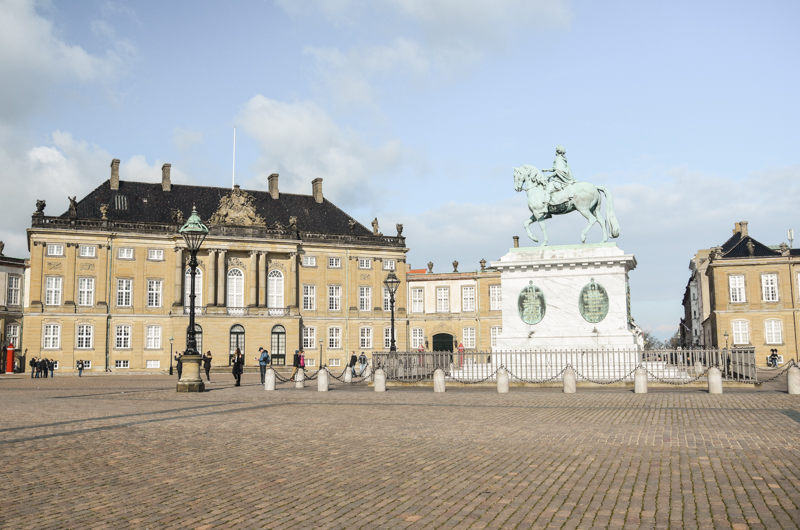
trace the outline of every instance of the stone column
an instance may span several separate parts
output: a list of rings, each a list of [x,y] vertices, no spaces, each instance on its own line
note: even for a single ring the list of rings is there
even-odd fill
[[[723,393],[722,380],[722,375],[720,370],[715,367],[713,367],[708,370],[708,393],[718,395]]]
[[[206,286],[206,305],[211,306],[216,305],[216,250],[212,249],[208,249],[208,265]]]
[[[374,378],[374,388],[375,392],[386,392],[386,375],[383,369],[380,368],[375,371]]]
[[[267,303],[266,294],[267,294],[266,287],[266,274],[268,255],[266,251],[259,251],[258,268],[258,307],[266,307]]]
[[[276,371],[271,367],[266,371],[265,386],[265,390],[274,391],[276,386]]]
[[[175,253],[175,273],[174,296],[173,306],[178,307],[183,305],[183,281],[184,277],[183,266],[183,249],[177,247],[174,249]]]
[[[576,376],[575,371],[571,368],[567,368],[564,373],[563,378],[563,392],[566,394],[576,394]]]
[[[257,303],[257,283],[256,285],[257,277],[256,269],[257,267],[257,251],[251,249],[250,255],[248,275],[249,291],[249,296],[248,307],[256,307]]]
[[[635,370],[634,379],[634,392],[637,394],[647,394],[647,371],[643,368],[640,367]]]
[[[438,368],[434,371],[433,378],[434,393],[442,393],[446,391],[446,387],[445,376],[444,371],[440,368]]]
[[[503,368],[499,368],[497,372],[497,391],[502,394],[509,393],[509,376],[507,371]]]
[[[217,291],[217,306],[222,307],[226,307],[226,296],[225,298],[227,273],[226,262],[226,250],[219,249],[218,254],[218,265],[217,269],[218,271],[217,278],[218,276]]]

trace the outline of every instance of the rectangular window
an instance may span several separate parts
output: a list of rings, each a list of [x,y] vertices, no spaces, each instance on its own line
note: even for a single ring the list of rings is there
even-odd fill
[[[359,286],[359,311],[371,311],[371,287],[365,286]]]
[[[303,258],[302,263],[304,267],[315,267],[316,265],[316,257],[314,256],[303,256]]]
[[[46,277],[46,289],[45,304],[53,306],[61,305],[62,279],[61,277]]]
[[[6,333],[7,341],[17,349],[19,349],[19,324],[8,324],[6,327]]]
[[[47,247],[47,256],[64,256],[64,249],[63,245],[53,244],[49,244]]]
[[[147,326],[146,331],[146,349],[161,349],[161,326]]]
[[[437,312],[450,312],[449,297],[449,287],[437,287]]]
[[[749,337],[748,322],[743,320],[739,320],[735,321],[732,321],[733,337],[733,345],[744,345],[749,344]]]
[[[421,313],[424,311],[423,296],[423,288],[416,288],[412,290],[412,312],[417,313]]]
[[[729,279],[730,299],[731,303],[741,303],[746,301],[745,292],[744,279],[744,275],[730,275]]]
[[[115,360],[115,368],[122,368],[126,369],[129,368],[130,364],[129,365],[129,360]]]
[[[118,255],[119,259],[133,259],[134,257],[134,252],[133,248],[119,248],[119,250]]]
[[[79,249],[79,256],[82,257],[96,257],[96,247],[94,246],[85,246],[81,245]]]
[[[20,276],[12,275],[8,276],[7,304],[14,306],[20,305]]]
[[[328,329],[328,348],[335,349],[341,349],[341,328],[336,327],[332,327]]]
[[[371,269],[372,267],[372,260],[370,259],[359,259],[358,264],[359,269]]]
[[[147,303],[148,307],[161,307],[162,303],[162,290],[163,282],[160,280],[148,280],[148,286]]]
[[[777,320],[765,320],[765,335],[767,344],[782,344],[781,321]]]
[[[132,285],[132,279],[118,279],[117,296],[117,306],[122,307],[131,307]]]
[[[330,366],[333,367],[340,367],[341,365],[341,359],[329,359],[328,361]]]
[[[391,309],[390,293],[389,289],[384,287],[383,290],[383,311],[390,311]]]
[[[462,311],[475,311],[475,290],[474,286],[462,286]]]
[[[316,328],[312,327],[303,327],[303,348],[308,349],[316,349]]]
[[[315,310],[315,285],[303,285],[303,310]]]
[[[160,367],[160,360],[146,360],[146,368],[151,369],[159,369]]]
[[[328,267],[331,268],[341,268],[341,259],[337,257],[330,257],[328,260]]]
[[[163,261],[164,259],[164,254],[162,249],[149,249],[148,252],[148,260],[159,261]]]
[[[93,328],[91,325],[82,325],[77,325],[77,336],[76,347],[80,349],[88,349],[92,348],[93,342]]]
[[[44,327],[44,335],[43,348],[48,349],[58,349],[60,346],[60,326],[56,324],[46,324]]]
[[[372,349],[372,328],[366,327],[361,327],[360,330],[360,348],[365,348]]]
[[[341,286],[328,286],[329,292],[329,310],[336,311],[341,310]]]
[[[384,350],[389,351],[391,347],[391,328],[384,328]],[[397,347],[397,328],[395,328],[395,344]]]
[[[498,326],[493,326],[495,327],[491,327],[491,345],[492,349],[497,347],[497,342],[498,338],[502,332],[502,327]]]
[[[95,278],[79,278],[78,303],[79,306],[92,306],[94,302],[94,288]]]
[[[307,358],[306,356],[305,361],[305,366],[308,367],[315,367],[316,365],[316,359],[312,358]]]
[[[412,349],[419,349],[419,347],[424,345],[424,337],[423,328],[412,328],[411,333],[411,345]]]
[[[59,361],[53,361],[53,369],[55,370],[59,368]]]
[[[131,346],[131,327],[127,325],[120,325],[116,327],[116,333],[115,348],[120,349],[129,349]]]
[[[764,274],[761,276],[762,284],[762,301],[769,302],[774,302],[778,301],[777,274]]]
[[[465,348],[476,348],[475,333],[475,328],[463,328],[463,343]]]
[[[90,369],[91,367],[91,361],[87,360],[85,360],[83,361],[84,365],[84,369]]]
[[[392,259],[385,259],[383,262],[383,269],[386,270],[396,270],[396,260]]]
[[[490,291],[490,310],[495,311],[502,310],[502,293],[500,285],[491,285],[489,289]]]

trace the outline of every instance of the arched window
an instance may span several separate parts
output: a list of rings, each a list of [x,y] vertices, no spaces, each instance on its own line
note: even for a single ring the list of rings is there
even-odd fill
[[[239,269],[235,268],[229,270],[227,277],[227,285],[228,291],[227,300],[228,314],[243,314],[243,309],[244,305],[243,301],[244,285],[244,277],[243,272]]]
[[[276,325],[272,328],[271,337],[271,345],[272,355],[285,356],[286,352],[286,333],[285,328],[281,325]]]
[[[229,353],[232,357],[235,353],[237,348],[239,348],[240,352],[245,353],[245,330],[243,326],[238,324],[231,327],[230,332],[230,346]]]
[[[202,280],[202,271],[199,267],[196,269],[195,284],[195,314],[200,313],[203,305],[202,298],[203,283]],[[188,314],[190,306],[191,282],[191,269],[187,268],[185,275],[184,290],[184,314]]]
[[[200,325],[195,324],[195,333],[196,347],[198,352],[203,353],[202,345],[203,347],[203,331]],[[188,341],[188,336],[189,328],[187,325],[187,343]]]
[[[283,308],[284,306],[283,290],[284,284],[283,275],[280,270],[271,270],[268,275],[268,308]]]

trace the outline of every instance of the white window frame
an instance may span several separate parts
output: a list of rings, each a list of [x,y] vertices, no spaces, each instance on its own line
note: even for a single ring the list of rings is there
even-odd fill
[[[384,327],[384,350],[389,351],[391,347],[391,327]],[[396,326],[394,332],[395,338],[395,345],[397,345],[397,328]]]
[[[200,312],[203,305],[202,297],[203,291],[203,273],[200,267],[196,267],[195,286],[195,312],[196,314]],[[187,268],[184,277],[184,306],[185,310],[184,314],[188,314],[191,303],[190,297],[191,293],[191,268]]]
[[[10,323],[6,325],[6,339],[9,344],[13,345],[15,349],[20,349],[19,338],[19,331],[20,327],[18,323]]]
[[[94,293],[95,277],[80,277],[78,280],[78,306],[92,306],[94,303]]]
[[[154,360],[150,359],[152,360],[146,360],[146,368],[149,369],[160,369],[160,360]]]
[[[464,285],[466,286],[462,286],[462,311],[467,312],[475,312],[475,286],[468,286]]]
[[[778,285],[778,275],[775,273],[766,273],[761,275],[762,293],[762,302],[779,302]]]
[[[267,307],[275,309],[284,307],[284,276],[282,272],[276,268],[271,271],[269,271],[267,279]]]
[[[148,249],[148,260],[153,261],[164,261],[164,253],[163,249]]]
[[[132,286],[133,280],[126,278],[117,278],[117,307],[132,307]]]
[[[394,259],[384,259],[383,264],[383,270],[396,270],[396,260]]]
[[[411,328],[411,348],[415,350],[419,348],[422,345],[424,345],[424,332],[423,328]]]
[[[161,349],[161,340],[162,330],[161,326],[153,325],[147,325],[146,328],[145,345],[145,349]]]
[[[131,349],[131,326],[126,324],[122,324],[115,327],[115,349]]]
[[[115,368],[120,369],[129,369],[130,367],[130,361],[128,360],[115,360]]]
[[[93,326],[89,324],[78,324],[76,331],[76,349],[84,350],[93,348]]]
[[[764,332],[766,344],[782,344],[782,324],[780,320],[776,319],[768,319],[764,321]]]
[[[372,269],[372,259],[370,258],[360,258],[358,261],[358,268],[361,269]]]
[[[18,275],[13,275],[8,275],[7,300],[7,305],[12,306],[20,306],[20,293],[21,277]]]
[[[341,311],[341,286],[337,285],[328,285],[328,311]]]
[[[244,275],[242,270],[237,268],[232,268],[228,270],[226,277],[227,285],[227,309],[242,309],[244,306]]]
[[[328,327],[328,349],[341,349],[341,337],[342,327]]]
[[[64,246],[61,244],[47,244],[47,256],[51,256],[62,257],[64,256]]]
[[[86,258],[92,258],[96,257],[96,246],[86,245],[81,245],[79,248],[79,257]]]
[[[83,360],[84,366],[84,370],[89,369],[91,369],[92,361],[90,360]]]
[[[60,334],[61,326],[58,324],[49,323],[44,325],[43,338],[43,349],[60,349]]]
[[[45,280],[46,293],[45,294],[45,305],[50,306],[60,306],[61,304],[63,278],[56,276],[47,276]]]
[[[424,288],[411,288],[412,308],[412,313],[424,313]]]
[[[303,258],[302,263],[303,267],[316,267],[316,256],[303,256]]]
[[[328,260],[328,268],[341,268],[341,258],[337,257],[329,257]]]
[[[732,345],[746,345],[750,343],[749,332],[749,322],[746,320],[733,320],[731,323],[733,333],[732,336]]]
[[[147,307],[152,308],[157,308],[162,306],[163,294],[163,280],[147,279]]]
[[[120,247],[118,250],[118,259],[129,260],[134,259],[134,249],[131,247]]]
[[[450,312],[449,287],[436,287],[436,309],[437,313],[446,313]]]
[[[390,292],[388,288],[384,287],[383,288],[383,311],[391,311],[391,307]]]
[[[364,349],[372,349],[373,338],[372,327],[359,327],[359,348]]]
[[[328,362],[329,366],[334,367],[340,367],[341,365],[341,359],[329,359]]]
[[[475,328],[468,327],[462,329],[463,344],[465,349],[476,349],[476,335]]]
[[[491,347],[496,349],[497,345],[497,341],[499,337],[502,333],[502,326],[492,326],[490,330],[491,336]]]
[[[371,302],[371,286],[359,286],[359,311],[372,311]]]
[[[729,281],[729,295],[731,303],[742,303],[746,302],[745,279],[744,275],[731,275],[728,277]]]
[[[489,285],[490,299],[490,311],[498,311],[502,310],[502,292],[501,285]]]
[[[303,329],[303,348],[308,349],[316,349],[316,327],[304,326]]]
[[[303,310],[316,310],[316,286],[312,284],[303,284]]]

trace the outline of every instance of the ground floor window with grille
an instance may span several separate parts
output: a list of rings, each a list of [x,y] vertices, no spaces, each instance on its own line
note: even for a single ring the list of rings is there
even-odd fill
[[[781,344],[782,342],[781,321],[777,320],[765,320],[765,335],[767,344]]]
[[[502,332],[502,327],[496,326],[495,326],[491,328],[491,347],[496,349],[497,345],[497,341]]]
[[[84,369],[90,369],[92,364],[90,360],[85,360],[83,361]],[[76,359],[76,369],[77,367],[77,363],[78,361]]]
[[[120,349],[127,349],[131,348],[131,326],[125,325],[120,325],[116,327],[116,333],[115,348]]]
[[[312,327],[303,327],[303,348],[308,349],[316,349],[316,328]]]
[[[336,327],[332,327],[328,329],[328,348],[335,349],[341,349],[341,328]],[[335,366],[332,363],[331,366]]]
[[[316,359],[307,357],[305,359],[305,366],[308,367],[315,367],[316,365]]]
[[[475,348],[475,328],[463,328],[463,343],[465,348]]]
[[[424,344],[424,333],[422,328],[412,328],[411,333],[411,346],[413,349],[417,349]]]
[[[748,322],[744,320],[736,320],[732,321],[733,337],[733,345],[744,345],[749,344],[749,333]]]
[[[372,347],[372,328],[366,327],[361,327],[360,330],[360,348],[364,348],[371,349]]]
[[[341,365],[341,359],[329,359],[329,366],[334,367],[340,367]]]
[[[160,368],[160,360],[146,360],[146,368],[151,369],[156,369]]]
[[[126,369],[130,367],[130,361],[128,360],[115,360],[115,368],[121,368]]]

